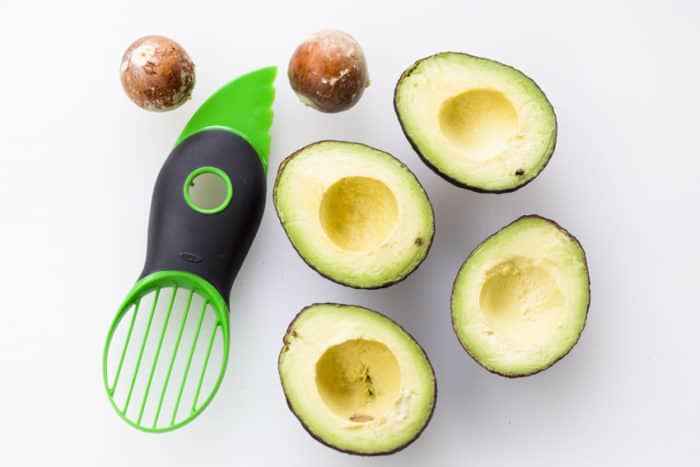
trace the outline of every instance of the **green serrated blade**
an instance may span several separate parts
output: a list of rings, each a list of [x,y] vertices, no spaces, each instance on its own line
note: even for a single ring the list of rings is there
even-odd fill
[[[269,130],[272,123],[273,115],[271,107],[273,102],[275,93],[273,85],[277,71],[277,67],[265,67],[249,73],[231,81],[223,86],[206,100],[193,115],[178,138],[176,145],[188,137],[203,130],[217,128],[229,130],[244,138],[256,151],[266,172],[268,165],[270,146],[270,137]]]

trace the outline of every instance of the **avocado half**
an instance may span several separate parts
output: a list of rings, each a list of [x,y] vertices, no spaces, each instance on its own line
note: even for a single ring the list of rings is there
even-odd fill
[[[401,450],[416,439],[428,424],[434,409],[436,397],[436,382],[433,369],[425,353],[415,340],[397,324],[380,313],[358,306],[325,303],[312,305],[303,309],[289,325],[279,359],[279,373],[284,392],[290,409],[309,433],[319,441],[335,449],[352,454],[369,455],[389,454]]]
[[[545,167],[554,151],[557,133],[557,122],[553,108],[545,95],[535,82],[517,69],[492,60],[456,52],[444,52],[419,60],[402,74],[395,88],[394,101],[395,110],[405,135],[424,162],[438,174],[455,185],[480,192],[507,192],[516,190],[534,179]]]
[[[378,288],[388,286],[405,278],[424,260],[430,248],[434,233],[434,217],[431,204],[421,184],[407,167],[390,154],[362,144],[339,141],[321,141],[302,148],[284,160],[279,168],[273,193],[273,199],[279,219],[290,241],[303,260],[325,277],[342,284],[358,288]]]
[[[451,304],[453,326],[458,338],[465,349],[475,360],[489,371],[509,377],[532,375],[549,367],[565,356],[577,342],[585,325],[590,299],[590,282],[585,253],[577,239],[555,222],[536,215],[529,215],[518,219],[487,239],[474,250],[462,266],[454,282]]]

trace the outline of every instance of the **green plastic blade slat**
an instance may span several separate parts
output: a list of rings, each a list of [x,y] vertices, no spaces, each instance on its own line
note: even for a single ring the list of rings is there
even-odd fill
[[[152,382],[159,357],[162,345],[169,321],[178,288],[175,284],[168,307],[156,350],[148,380],[139,413],[137,423],[141,422],[146,403],[148,399]]]
[[[171,359],[168,368],[158,404],[156,414],[154,419],[153,428],[155,429],[157,425],[162,406],[169,382],[172,370],[178,351],[185,325],[189,314],[192,298],[193,298],[194,290],[190,290],[187,301],[185,310],[176,341]]]
[[[143,431],[157,433],[170,431],[189,423],[203,411],[219,388],[224,374],[229,349],[228,306],[220,294],[210,283],[198,276],[182,271],[158,271],[138,280],[124,300],[112,322],[102,354],[102,380],[112,405],[122,419],[132,426]],[[222,359],[217,378],[210,393],[204,397],[214,369],[216,347],[212,342],[209,332],[222,333],[223,340]],[[209,324],[208,313],[214,313],[213,324]],[[173,296],[164,295],[164,290],[172,291]],[[194,398],[196,410],[189,410]],[[117,401],[114,396],[118,393],[124,397]],[[188,295],[184,301],[177,300],[184,294]],[[120,340],[114,337],[120,331]]]
[[[140,298],[135,301],[134,310],[127,334],[124,346],[122,350],[120,358],[113,383],[113,384],[109,391],[110,396],[113,396],[115,390],[120,376],[121,372],[127,349],[129,345],[134,325],[138,311],[140,303]]]
[[[210,357],[212,349],[216,334],[219,328],[219,323],[217,322],[213,329],[209,342],[207,351],[197,387],[191,411],[193,413],[195,412],[196,406],[199,396]]]
[[[136,381],[148,336],[159,297],[160,292],[160,288],[157,288],[155,294],[154,301],[151,309],[149,318],[142,342],[139,352],[133,376],[131,382],[127,397],[123,411],[124,414],[126,414],[131,398],[135,382]]]
[[[172,416],[171,420],[171,424],[174,423],[178,410],[182,395],[189,371],[203,322],[208,302],[204,300],[204,303],[199,319],[192,346],[190,351],[182,380],[178,394],[174,410]]]

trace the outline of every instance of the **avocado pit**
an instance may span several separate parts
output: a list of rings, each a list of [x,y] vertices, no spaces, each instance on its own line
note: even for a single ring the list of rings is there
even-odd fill
[[[191,59],[182,46],[173,40],[163,36],[151,35],[142,37],[133,42],[125,52],[122,58],[120,69],[120,77],[122,86],[125,92],[132,101],[140,107],[150,111],[162,112],[172,110],[179,107],[190,98],[195,84],[195,66]]]

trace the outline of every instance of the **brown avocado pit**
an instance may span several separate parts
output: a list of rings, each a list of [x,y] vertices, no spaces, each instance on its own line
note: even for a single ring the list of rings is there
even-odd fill
[[[349,34],[336,30],[322,30],[312,35],[297,47],[288,65],[288,77],[291,86],[303,104],[322,112],[333,113],[348,110],[358,102],[369,83],[369,78],[366,60],[360,44]]]
[[[123,55],[120,70],[120,77],[123,89],[131,100],[140,107],[150,111],[162,112],[176,109],[190,98],[195,84],[195,66],[184,48],[173,40],[163,36],[152,35],[142,37],[130,45]]]

